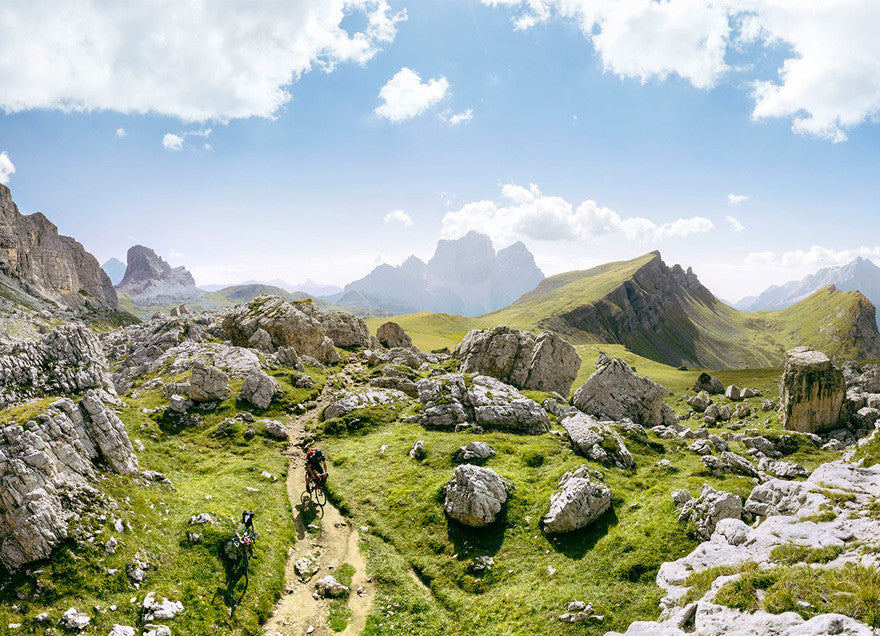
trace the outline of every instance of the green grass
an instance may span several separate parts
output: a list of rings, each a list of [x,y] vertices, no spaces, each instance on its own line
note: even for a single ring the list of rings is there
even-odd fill
[[[348,605],[348,594],[332,600],[329,605],[329,617],[328,621],[331,629],[338,632],[344,630],[347,626],[353,615],[351,610]],[[356,570],[351,564],[343,563],[334,571],[333,575],[339,583],[350,588],[352,584],[352,580]]]
[[[754,563],[742,568],[742,577],[721,587],[714,602],[747,611],[761,609],[773,613],[796,612],[806,619],[819,614],[835,612],[849,616],[876,628],[880,626],[880,569],[851,564],[835,569],[816,568],[805,565],[783,566],[762,571]],[[758,590],[765,592],[764,600],[759,600]]]
[[[842,546],[828,546],[820,548],[816,548],[792,544],[785,544],[774,548],[771,552],[770,557],[771,561],[777,562],[786,565],[793,565],[799,563],[813,564],[818,563],[824,564],[834,560],[843,552]]]
[[[138,608],[148,590],[184,603],[185,610],[170,623],[175,633],[260,635],[260,624],[267,619],[282,588],[288,547],[296,540],[293,515],[285,484],[287,460],[283,453],[285,444],[265,437],[260,423],[241,423],[222,436],[214,435],[220,423],[241,411],[232,394],[212,412],[204,413],[200,424],[180,427],[172,418],[146,415],[140,410],[168,403],[159,390],[140,390],[138,399],[126,398],[128,406],[119,413],[133,440],[140,440],[145,450],[137,452],[141,469],[163,472],[174,485],[139,485],[130,478],[108,473],[97,484],[106,502],[95,501],[81,521],[71,526],[72,539],[57,547],[50,559],[12,577],[0,577],[0,624],[23,623],[23,634],[39,627],[33,617],[46,610],[54,622],[71,605],[92,615],[92,631],[107,633],[115,623],[140,626]],[[222,556],[223,546],[232,537],[243,509],[256,511],[255,526],[258,533],[247,590],[240,572]],[[284,418],[289,405],[315,397],[323,381],[323,375],[311,370],[318,383],[313,389],[291,389],[280,370],[276,375],[285,391],[281,399],[255,417]],[[146,552],[155,568],[139,591],[126,577],[126,566],[138,551]],[[36,407],[32,404],[0,413],[2,420],[27,418]],[[216,525],[189,526],[189,517],[204,512],[213,515]],[[115,554],[107,556],[101,544],[112,535],[121,542]],[[115,516],[132,527],[119,534],[111,525]],[[98,613],[91,608],[117,605],[116,612]],[[74,538],[99,532],[94,543]],[[203,535],[195,544],[188,539],[189,531]],[[273,474],[275,481],[260,476],[263,470]],[[22,607],[20,612],[10,609],[14,603]]]

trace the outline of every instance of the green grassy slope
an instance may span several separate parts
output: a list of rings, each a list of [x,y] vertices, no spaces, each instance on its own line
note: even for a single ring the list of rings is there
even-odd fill
[[[843,292],[829,286],[793,306],[779,311],[741,312],[716,299],[693,275],[678,268],[667,268],[656,251],[633,260],[611,263],[589,270],[570,272],[547,278],[539,286],[508,307],[473,319],[425,312],[370,321],[372,329],[389,318],[402,325],[421,348],[453,347],[469,329],[505,324],[534,331],[552,329],[578,345],[601,343],[622,345],[640,356],[675,366],[711,368],[753,368],[782,365],[785,351],[795,346],[809,345],[841,358],[875,357],[880,347],[872,305],[858,292]]]

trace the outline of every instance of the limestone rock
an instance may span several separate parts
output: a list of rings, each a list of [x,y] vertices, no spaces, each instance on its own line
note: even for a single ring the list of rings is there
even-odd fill
[[[349,588],[339,582],[331,575],[327,575],[316,582],[315,587],[317,592],[323,597],[329,597],[333,598],[345,596],[349,593]]]
[[[293,347],[300,356],[306,355],[313,357],[323,364],[335,364],[340,360],[332,341],[325,332],[322,321],[323,315],[311,301],[286,302],[278,296],[261,295],[246,305],[242,305],[227,313],[223,319],[221,327],[224,334],[234,345],[247,346],[249,340],[258,329],[262,329],[270,335],[273,347]],[[336,325],[341,325],[342,321],[331,321]]]
[[[96,479],[96,466],[100,463],[121,474],[132,475],[137,473],[138,463],[124,425],[113,412],[106,408],[94,394],[89,394],[77,405],[67,398],[53,402],[47,411],[23,425],[9,424],[0,427],[0,483],[5,484],[0,494],[0,562],[10,570],[16,570],[28,562],[48,557],[53,547],[67,536],[67,523],[75,511],[77,489],[89,489],[87,482]]]
[[[563,533],[570,532],[583,528],[607,511],[611,505],[611,491],[604,485],[591,482],[587,466],[582,466],[574,471],[564,474],[557,487],[559,491],[552,496],[549,511],[543,519],[544,528],[549,533]]]
[[[420,461],[424,459],[427,455],[427,451],[423,440],[417,440],[408,454],[413,459]]]
[[[687,404],[692,407],[695,411],[700,413],[705,412],[712,402],[707,391],[703,390],[697,394],[687,399]]]
[[[75,608],[72,607],[63,613],[61,623],[65,628],[74,631],[82,631],[86,629],[91,622],[91,618],[86,614],[80,612]]]
[[[506,326],[498,326],[490,329],[480,330],[471,330],[453,352],[454,356],[462,360],[461,370],[466,373],[476,373],[494,377],[519,388],[553,392],[567,397],[581,364],[580,357],[569,343],[553,332],[543,332],[538,336]]]
[[[104,399],[115,399],[116,392],[107,370],[107,361],[97,336],[85,326],[75,323],[56,327],[48,334],[36,340],[28,340],[16,343],[0,354],[0,409],[30,398],[48,395],[60,395],[85,392],[90,389],[98,390]]]
[[[5,285],[52,307],[56,302],[70,308],[83,308],[87,302],[93,306],[113,309],[117,308],[117,295],[112,283],[95,258],[78,242],[72,238],[59,235],[56,227],[40,212],[24,216],[20,214],[7,186],[0,184],[0,276]]]
[[[762,471],[779,478],[790,479],[806,478],[810,475],[810,471],[803,466],[793,462],[774,460],[767,458],[762,458],[759,462],[758,469]]]
[[[223,400],[230,394],[229,377],[222,369],[212,365],[207,365],[199,361],[193,365],[188,394],[190,399],[197,402],[218,402]]]
[[[330,313],[320,313],[320,321],[326,336],[330,338],[334,345],[340,347],[357,347],[370,348],[373,343],[373,337],[368,328],[365,321],[361,318],[345,312],[332,312]]]
[[[589,459],[624,469],[631,469],[635,463],[621,436],[608,425],[599,422],[591,416],[578,412],[573,412],[559,421],[568,434],[576,450]]]
[[[325,420],[344,416],[356,410],[372,406],[386,405],[408,401],[407,395],[399,391],[387,389],[371,389],[362,388],[343,392],[340,397],[325,408],[321,417]]]
[[[287,440],[289,435],[285,425],[276,420],[271,420],[265,419],[258,422],[265,424],[265,432],[266,436],[279,440]]]
[[[254,369],[245,379],[239,394],[239,399],[248,402],[261,409],[266,409],[271,403],[275,395],[280,391],[280,387],[275,379],[258,369]]]
[[[368,366],[375,367],[384,364],[404,366],[414,369],[418,369],[429,360],[427,355],[411,348],[402,348],[398,347],[387,350],[369,350],[366,354]]]
[[[693,385],[693,389],[698,392],[705,391],[710,395],[717,395],[725,393],[725,388],[723,384],[720,380],[704,372],[703,371]]]
[[[495,521],[508,497],[508,487],[495,472],[490,469],[467,464],[463,464],[455,468],[453,477],[444,487],[443,491],[445,498],[444,509],[448,516],[465,525],[473,527],[484,527]]]
[[[156,620],[169,620],[184,609],[182,602],[171,601],[167,598],[163,597],[162,601],[157,601],[153,592],[151,592],[146,595],[142,604],[143,617],[145,621],[150,622]]]
[[[785,369],[781,382],[781,420],[786,429],[810,433],[818,432],[836,427],[840,422],[846,387],[843,375],[824,354],[806,347],[798,347],[787,352]]]
[[[697,535],[707,541],[711,536],[720,520],[725,519],[740,519],[743,507],[740,497],[731,493],[717,491],[707,484],[703,484],[699,497],[684,502],[678,520],[688,520],[695,524]]]
[[[115,624],[107,636],[136,636],[136,632],[134,628],[130,626],[126,626]]]
[[[616,420],[629,419],[636,423],[646,427],[669,424],[671,411],[664,401],[667,391],[662,387],[646,376],[640,377],[620,358],[610,358],[602,353],[596,363],[596,370],[575,393],[573,403],[575,407],[587,414],[600,419]]]
[[[277,361],[281,364],[301,372],[304,371],[304,366],[295,348],[282,346],[278,348],[275,354]]]
[[[460,374],[447,374],[421,380],[417,383],[419,399],[424,405],[419,417],[419,423],[428,429],[456,430],[470,426],[478,426],[484,429],[526,434],[540,434],[549,430],[549,417],[540,405],[519,393],[515,388],[489,376],[467,376]]]
[[[381,345],[389,349],[398,347],[403,348],[409,348],[413,346],[412,341],[410,337],[399,324],[389,321],[381,325],[378,329],[376,335]]]
[[[495,451],[486,442],[475,441],[459,448],[454,454],[455,459],[460,462],[465,463],[478,462],[486,460],[495,455]]]

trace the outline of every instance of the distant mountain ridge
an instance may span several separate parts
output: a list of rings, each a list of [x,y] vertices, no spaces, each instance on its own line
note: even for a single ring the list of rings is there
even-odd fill
[[[342,293],[327,298],[333,301],[343,304],[354,304],[395,313],[405,313],[424,310],[474,316],[505,306],[536,286],[544,277],[527,248],[520,241],[496,252],[488,236],[473,231],[458,240],[439,240],[433,257],[426,263],[412,255],[399,266],[381,264],[365,277],[346,285]]]
[[[126,268],[126,264],[113,256],[100,266],[107,274],[110,279],[111,283],[115,286],[119,284],[124,276]]]
[[[117,287],[118,292],[126,295],[136,305],[159,305],[191,301],[200,297],[206,293],[197,288],[192,274],[183,266],[173,268],[150,248],[140,245],[135,245],[128,250],[125,274]]]
[[[876,306],[880,305],[880,268],[869,260],[859,257],[845,266],[825,268],[799,281],[792,281],[780,286],[771,286],[758,296],[746,297],[735,303],[734,307],[742,311],[775,310],[790,306],[806,298],[820,289],[832,285],[843,291],[859,291]]]
[[[343,288],[336,285],[317,283],[310,278],[302,283],[296,284],[291,284],[281,279],[274,279],[270,281],[259,281],[251,279],[242,283],[232,284],[215,284],[199,285],[199,288],[205,291],[213,292],[232,287],[252,285],[268,285],[282,290],[289,293],[294,293],[301,292],[313,297],[326,296],[330,296],[342,292]]]

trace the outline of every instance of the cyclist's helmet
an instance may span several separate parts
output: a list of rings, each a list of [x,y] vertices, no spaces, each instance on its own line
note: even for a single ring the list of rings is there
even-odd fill
[[[314,461],[318,461],[324,459],[324,456],[322,452],[319,448],[314,447],[307,450],[307,459]]]

